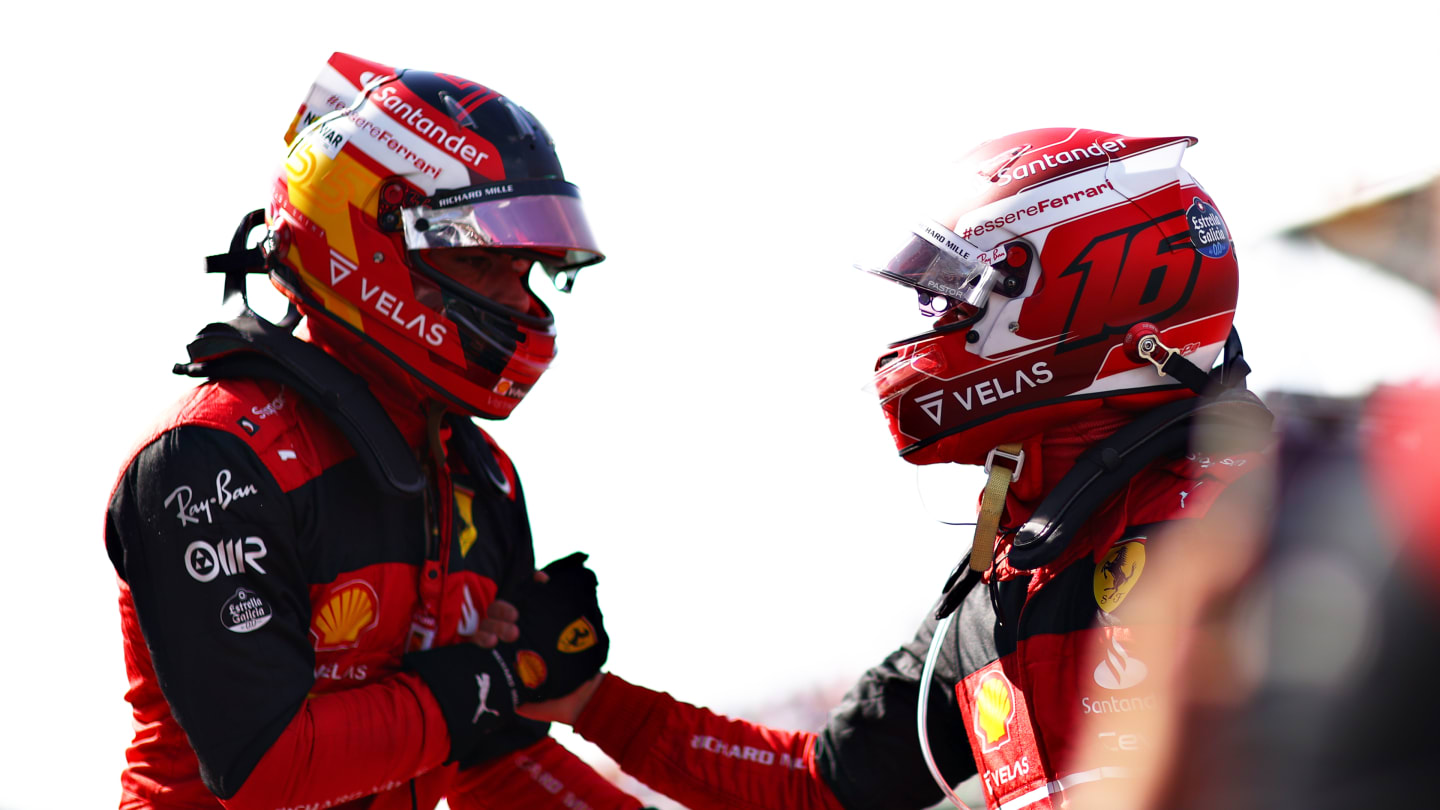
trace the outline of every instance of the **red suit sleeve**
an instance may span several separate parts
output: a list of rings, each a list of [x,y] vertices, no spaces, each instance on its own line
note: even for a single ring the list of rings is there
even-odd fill
[[[639,801],[622,791],[553,739],[546,737],[529,747],[463,771],[446,797],[451,810],[485,810],[489,808],[524,808],[528,810],[572,810],[577,807],[595,810],[641,810]]]
[[[844,810],[816,769],[814,733],[774,730],[742,720],[730,719],[627,682],[608,673],[576,722],[575,730],[614,758],[628,774],[695,810]]]
[[[321,695],[308,699],[268,750],[235,795],[221,803],[228,808],[267,808],[334,801],[352,794],[357,797],[393,789],[413,777],[440,765],[448,755],[450,742],[440,707],[418,676],[405,673],[362,688]],[[411,745],[396,745],[397,740],[413,740]]]

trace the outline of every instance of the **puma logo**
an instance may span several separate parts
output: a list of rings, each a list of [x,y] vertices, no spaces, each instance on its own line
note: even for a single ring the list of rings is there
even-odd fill
[[[472,720],[472,724],[477,723],[483,714],[487,713],[499,716],[498,711],[492,709],[487,706],[488,695],[490,688],[490,674],[479,674],[476,677],[479,704]]]

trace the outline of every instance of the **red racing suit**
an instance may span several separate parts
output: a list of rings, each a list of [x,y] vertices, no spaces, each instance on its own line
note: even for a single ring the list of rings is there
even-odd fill
[[[351,445],[323,412],[280,383],[252,378],[206,383],[187,395],[140,444],[112,490],[106,522],[106,547],[117,571],[125,658],[136,731],[122,776],[122,808],[431,808],[444,796],[452,808],[636,808],[640,806],[547,736],[547,726],[517,717],[466,762],[445,764],[451,745],[440,706],[419,677],[401,670],[401,655],[410,650],[464,642],[495,598],[533,577],[534,559],[522,488],[510,459],[471,420],[449,418],[441,433],[449,454],[430,474],[424,498],[386,493],[367,475]],[[425,420],[386,403],[386,410],[417,447],[424,447]],[[475,448],[486,448],[499,476],[482,474]]]
[[[1146,467],[1090,517],[1057,560],[1033,571],[1018,571],[1004,561],[1009,536],[1072,465],[1081,451],[1120,427],[1130,417],[1111,411],[1025,443],[1026,467],[1007,495],[998,564],[965,599],[945,635],[928,699],[928,738],[940,770],[953,784],[980,771],[988,806],[1005,810],[1059,807],[1067,795],[1092,782],[1122,775],[1145,745],[1131,729],[1136,718],[1155,707],[1154,680],[1146,678],[1146,642],[1169,629],[1147,626],[1125,604],[1132,589],[1145,587],[1146,553],[1154,561],[1168,525],[1204,517],[1228,485],[1255,468],[1257,456],[1167,458]],[[632,775],[694,809],[895,810],[932,807],[944,797],[923,762],[916,726],[922,666],[938,624],[931,614],[913,639],[863,675],[819,733],[781,731],[717,715],[607,674],[576,722],[576,731],[597,744]],[[1103,721],[1081,729],[1082,718]]]

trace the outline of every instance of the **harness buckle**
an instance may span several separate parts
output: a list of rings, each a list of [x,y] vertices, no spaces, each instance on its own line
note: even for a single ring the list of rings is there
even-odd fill
[[[1012,480],[1018,479],[1023,466],[1025,453],[1023,449],[1016,453],[1009,453],[997,447],[988,452],[984,465],[984,471],[988,476],[997,460],[1001,460],[1001,466],[1012,470]]]

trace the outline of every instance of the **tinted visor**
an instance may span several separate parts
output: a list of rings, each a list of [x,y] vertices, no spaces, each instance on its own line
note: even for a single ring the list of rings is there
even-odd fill
[[[540,254],[538,258],[550,273],[583,267],[603,259],[587,222],[576,187],[562,180],[518,180],[484,184],[456,190],[441,190],[416,207],[400,209],[407,250],[472,247],[530,250]]]
[[[954,300],[965,298],[967,288],[990,262],[999,260],[939,223],[924,221],[916,224],[903,247],[882,265],[862,266],[868,271],[914,288]],[[999,257],[1004,257],[1004,249],[999,248]]]

